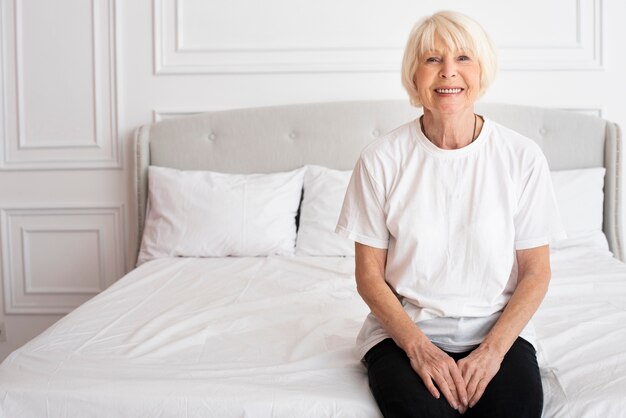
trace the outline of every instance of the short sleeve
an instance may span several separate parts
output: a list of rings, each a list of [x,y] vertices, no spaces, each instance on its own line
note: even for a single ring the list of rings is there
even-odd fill
[[[384,212],[385,202],[385,195],[383,187],[372,178],[362,158],[357,163],[353,171],[346,193],[336,229],[337,233],[362,244],[382,249],[388,248],[389,234],[386,223],[386,216]]]
[[[515,250],[534,248],[545,245],[558,240],[566,238],[566,236],[558,208],[547,162],[544,155],[540,154],[522,177],[521,191],[516,212],[514,217],[515,235]]]

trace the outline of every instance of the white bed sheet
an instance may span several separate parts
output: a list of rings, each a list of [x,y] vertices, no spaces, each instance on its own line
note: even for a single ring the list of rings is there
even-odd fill
[[[354,339],[368,310],[355,291],[352,258],[292,257],[260,258],[164,259],[150,262],[133,271],[104,292],[72,312],[40,336],[9,356],[0,367],[0,417],[148,417],[158,416],[207,417],[380,417],[378,410],[369,392],[365,370],[354,354]],[[626,266],[611,258],[607,250],[589,247],[584,240],[572,240],[553,252],[553,278],[550,291],[535,319],[545,397],[544,417],[626,417],[626,299]]]
[[[165,259],[149,262],[132,272],[108,289],[64,318],[43,334],[7,358],[0,369],[0,415],[11,417],[79,416],[108,417],[265,417],[326,416],[357,417],[378,416],[377,407],[369,395],[364,370],[352,351],[355,335],[368,309],[355,293],[351,262],[341,258],[268,257],[264,258]]]
[[[610,417],[626,417],[626,265],[612,257],[605,243],[604,237],[599,234],[595,237],[580,237],[563,242],[551,254],[552,278],[549,291],[534,319],[539,344],[538,359],[541,370],[544,393],[544,417],[575,418]]]

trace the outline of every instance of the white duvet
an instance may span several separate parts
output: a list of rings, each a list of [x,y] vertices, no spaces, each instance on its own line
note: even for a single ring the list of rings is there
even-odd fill
[[[0,417],[380,417],[378,409],[370,394],[365,370],[353,351],[355,337],[368,310],[355,291],[352,258],[294,257],[260,258],[164,259],[145,263],[104,292],[72,312],[40,336],[9,356],[0,367]],[[607,251],[572,241],[553,252],[553,276],[550,291],[535,318],[545,396],[544,417],[626,417],[626,266],[613,259]]]

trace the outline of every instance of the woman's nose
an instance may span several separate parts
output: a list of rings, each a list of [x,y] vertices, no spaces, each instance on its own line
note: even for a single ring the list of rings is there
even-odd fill
[[[441,67],[440,76],[442,78],[449,78],[456,77],[457,73],[455,64],[454,63],[448,62],[444,62],[443,66]]]

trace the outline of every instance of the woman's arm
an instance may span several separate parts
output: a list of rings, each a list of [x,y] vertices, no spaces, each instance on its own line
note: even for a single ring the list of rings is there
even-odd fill
[[[413,368],[423,381],[428,389],[434,397],[439,398],[439,394],[435,382],[452,407],[462,412],[466,410],[468,402],[465,382],[457,365],[452,358],[432,343],[410,318],[395,295],[387,284],[384,277],[386,262],[387,250],[371,247],[356,242],[355,254],[357,290],[381,325],[389,334],[400,348],[404,350],[409,358]]]
[[[481,344],[469,356],[457,362],[467,386],[467,393],[469,397],[470,408],[479,400],[488,384],[497,372],[504,357],[530,319],[535,313],[547,292],[551,274],[549,256],[549,246],[545,246],[516,251],[518,266],[518,283],[512,296],[500,317]]]

